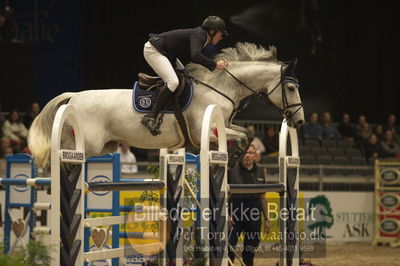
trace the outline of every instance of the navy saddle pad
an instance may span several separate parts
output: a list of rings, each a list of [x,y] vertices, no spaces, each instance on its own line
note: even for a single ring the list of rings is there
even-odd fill
[[[149,90],[145,90],[140,87],[138,81],[136,81],[133,86],[133,91],[132,96],[133,106],[136,111],[143,113],[149,113],[152,108],[156,99],[157,93],[156,89]],[[190,84],[186,86],[184,90],[179,97],[179,104],[181,111],[184,111],[189,105],[192,99],[193,93],[193,87],[192,80],[190,80]],[[165,113],[174,113],[174,109],[171,103],[166,109]]]

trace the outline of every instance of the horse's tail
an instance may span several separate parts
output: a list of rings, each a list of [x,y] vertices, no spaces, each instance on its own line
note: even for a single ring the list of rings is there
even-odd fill
[[[61,105],[67,103],[70,99],[75,93],[64,93],[49,101],[40,113],[34,120],[29,130],[28,143],[30,151],[34,158],[37,165],[41,167],[45,167],[50,160],[51,146],[51,136],[53,123],[55,115],[57,111]]]

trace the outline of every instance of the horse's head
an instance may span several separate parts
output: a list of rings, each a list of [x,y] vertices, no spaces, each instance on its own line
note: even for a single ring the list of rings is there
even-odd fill
[[[235,107],[233,115],[241,108],[236,106],[242,100],[247,98],[251,95],[255,96],[266,95],[270,100],[281,112],[284,118],[288,120],[288,125],[296,128],[300,126],[304,123],[304,113],[299,93],[299,84],[294,72],[296,65],[296,59],[287,64],[282,63],[277,60],[277,53],[276,48],[272,46],[268,48],[262,47],[252,43],[237,43],[236,47],[226,48],[219,54],[215,58],[215,60],[224,60],[229,62],[229,68],[225,70],[228,74],[218,71],[211,72],[204,67],[194,64],[189,65],[187,68],[191,76],[201,81],[203,85],[218,92],[229,100],[226,104]]]
[[[287,121],[289,126],[297,128],[304,124],[304,111],[299,92],[299,83],[294,71],[296,67],[297,63],[297,59],[293,59],[287,64],[282,64],[280,70],[280,80],[267,94],[272,103],[280,109],[282,115]]]

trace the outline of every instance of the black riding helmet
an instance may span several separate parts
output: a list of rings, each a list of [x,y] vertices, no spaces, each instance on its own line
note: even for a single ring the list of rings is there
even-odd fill
[[[224,20],[217,16],[210,16],[206,18],[202,24],[202,28],[206,30],[216,30],[221,31],[224,35],[228,36],[229,35],[227,31],[226,32],[225,24]]]

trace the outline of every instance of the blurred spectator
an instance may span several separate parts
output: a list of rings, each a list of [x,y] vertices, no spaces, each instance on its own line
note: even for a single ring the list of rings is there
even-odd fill
[[[14,152],[12,148],[13,147],[8,147],[4,149],[3,158],[6,159],[7,157],[7,156],[15,154],[14,153]]]
[[[383,139],[383,126],[378,124],[379,125],[376,125],[374,129],[374,133],[376,136],[379,142],[380,141]]]
[[[365,146],[368,141],[368,140],[372,133],[372,131],[370,128],[368,123],[364,123],[362,127],[361,131],[358,132],[357,139],[357,143],[359,148],[361,149]]]
[[[391,130],[386,130],[384,135],[384,139],[379,143],[381,143],[382,151],[382,157],[396,157],[399,153],[400,155],[400,148],[398,144],[398,143],[395,142],[393,138],[393,134]]]
[[[356,137],[356,130],[354,126],[350,123],[350,117],[348,113],[344,113],[342,117],[342,119],[338,127],[338,130],[344,140],[350,142],[354,142]]]
[[[11,142],[9,138],[7,137],[3,137],[1,138],[0,147],[0,158],[4,158],[5,157],[4,154],[6,149],[8,148],[12,148],[11,146]]]
[[[322,138],[325,139],[333,140],[337,140],[341,139],[341,136],[336,126],[332,124],[331,120],[331,116],[329,112],[323,112],[322,115],[322,123],[321,121],[322,127]]]
[[[254,144],[255,149],[261,151],[259,152],[263,153],[265,152],[265,148],[263,143],[259,137],[256,135],[258,135],[255,129],[254,125],[248,125],[247,128],[252,134],[254,137],[251,143],[253,146]]]
[[[381,148],[380,144],[376,135],[372,133],[369,137],[365,145],[365,154],[367,159],[372,158],[370,157],[376,158],[380,157],[381,153]]]
[[[12,147],[6,147],[4,150],[0,149],[1,154],[0,155],[0,175],[3,176],[5,175],[6,167],[6,157],[9,155],[14,155]]]
[[[303,133],[304,139],[310,139],[321,140],[322,138],[322,128],[320,124],[318,122],[318,114],[316,113],[311,113],[308,123],[306,123],[303,127]]]
[[[366,122],[366,117],[364,115],[360,115],[358,118],[357,124],[355,126],[357,133],[357,134],[362,130],[363,126]]]
[[[17,110],[12,110],[9,115],[8,119],[4,122],[2,129],[3,133],[3,136],[8,137],[11,141],[12,146],[19,152],[21,151],[24,146],[26,146],[26,139],[28,135],[28,131],[25,126],[20,120],[19,114]]]
[[[385,133],[387,130],[391,130],[392,132],[393,137],[394,141],[399,142],[399,138],[400,130],[399,126],[396,123],[396,117],[394,114],[390,114],[387,119],[387,123],[388,124],[384,125],[383,130]]]
[[[260,162],[261,164],[262,158],[262,153],[258,150],[256,150],[255,157],[255,163],[259,164]]]
[[[29,129],[33,121],[40,112],[40,107],[39,103],[35,102],[33,102],[30,107],[27,114],[24,118],[24,124],[27,129]]]
[[[120,153],[121,171],[123,173],[136,173],[138,172],[138,168],[136,164],[136,158],[134,154],[130,151],[130,146],[121,143],[118,150],[118,153]]]
[[[272,126],[270,126],[266,128],[265,135],[262,141],[265,147],[265,154],[278,153],[279,149],[279,137],[274,127]]]

